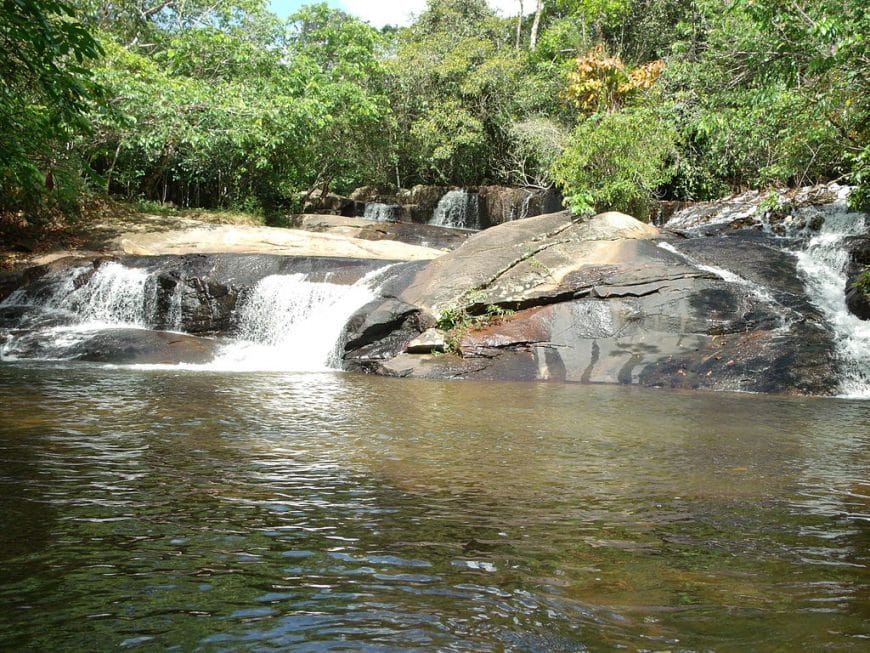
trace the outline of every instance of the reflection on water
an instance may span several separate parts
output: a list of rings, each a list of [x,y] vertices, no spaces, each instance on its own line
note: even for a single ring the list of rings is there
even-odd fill
[[[870,405],[860,402],[667,393],[617,387],[420,382],[339,375],[191,374],[176,371],[0,366],[0,600],[0,649],[85,650],[116,648],[231,650],[609,650],[866,650],[868,643],[868,529]]]

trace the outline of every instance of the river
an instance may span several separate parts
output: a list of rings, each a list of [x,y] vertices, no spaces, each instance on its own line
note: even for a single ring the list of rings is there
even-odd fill
[[[243,373],[123,368],[47,363],[0,363],[0,603],[0,650],[402,651],[784,651],[805,650],[866,651],[870,643],[870,405],[865,401],[665,392],[635,387],[416,381],[327,373]]]

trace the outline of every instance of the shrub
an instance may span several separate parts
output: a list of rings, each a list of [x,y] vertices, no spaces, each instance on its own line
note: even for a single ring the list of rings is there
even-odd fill
[[[598,210],[618,210],[631,214],[640,219],[648,219],[651,201],[657,188],[668,182],[672,177],[676,137],[675,129],[657,112],[647,108],[633,108],[610,114],[596,114],[580,124],[576,129],[565,150],[554,166],[553,174],[575,213],[591,206]]]

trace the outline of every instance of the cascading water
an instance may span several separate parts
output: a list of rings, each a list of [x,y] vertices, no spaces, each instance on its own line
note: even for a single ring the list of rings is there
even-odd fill
[[[480,229],[480,198],[478,194],[462,190],[453,190],[446,193],[441,199],[437,205],[429,224],[437,226],[466,229]]]
[[[795,198],[781,192],[779,202],[786,207],[793,203],[807,202],[815,192],[824,195],[823,203],[808,202],[810,206],[786,211],[789,215],[773,224],[769,215],[761,209],[762,195],[755,190],[723,201],[703,204],[678,212],[667,222],[667,227],[696,237],[707,230],[736,225],[745,228],[752,223],[775,242],[780,242],[782,249],[796,257],[797,267],[810,300],[822,313],[833,331],[840,372],[840,394],[845,397],[870,398],[870,322],[863,321],[849,311],[846,303],[847,273],[850,258],[847,246],[848,239],[868,234],[867,214],[850,211],[847,206],[849,188],[832,184],[800,191]],[[684,258],[697,267],[714,273],[727,281],[748,286],[759,299],[770,302],[774,299],[767,290],[727,270],[711,266],[705,266],[681,253]],[[663,248],[675,251],[670,245],[661,244]]]
[[[845,195],[841,195],[836,202],[821,208],[802,208],[801,213],[820,212],[824,220],[819,231],[808,239],[803,249],[796,251],[799,271],[809,291],[810,298],[824,314],[834,331],[841,367],[841,392],[845,397],[870,398],[870,322],[861,320],[848,310],[845,295],[849,257],[845,242],[848,238],[865,234],[867,229],[866,217],[864,213],[850,212],[847,207]],[[809,224],[811,215],[801,215],[802,222]]]
[[[393,222],[398,221],[399,206],[375,202],[369,202],[365,204],[363,216],[365,219],[382,222]]]
[[[83,328],[90,328],[110,326],[139,327],[149,327],[148,303],[149,277],[147,270],[126,267],[116,262],[103,263],[88,279],[89,269],[81,267],[66,271],[40,292],[32,295],[25,290],[18,290],[0,304],[5,307],[16,306],[27,306],[42,314],[66,319]]]
[[[352,314],[376,296],[370,286],[383,270],[376,270],[351,286],[307,281],[302,274],[269,276],[262,279],[242,302],[238,310],[239,316],[238,340],[226,346],[210,367],[219,369],[248,370],[318,371],[337,368],[339,364],[338,353],[340,336],[347,321]]]
[[[126,267],[114,262],[107,262],[94,271],[90,268],[74,268],[57,275],[49,275],[44,286],[34,293],[20,289],[0,303],[0,309],[22,311],[22,317],[17,326],[24,327],[20,334],[6,336],[0,344],[0,360],[13,360],[31,358],[53,360],[67,358],[70,350],[99,331],[112,328],[143,329],[148,326],[148,273],[144,270]]]
[[[146,335],[151,330],[168,326],[176,330],[181,326],[184,283],[177,280],[174,287],[160,288],[159,272],[107,261],[94,271],[89,267],[70,268],[47,278],[35,288],[16,291],[0,304],[0,326],[4,326],[3,314],[12,314],[5,335],[0,330],[0,360],[64,360],[80,355],[82,345],[100,334],[139,331]],[[222,345],[212,363],[198,364],[188,363],[183,367],[238,371],[253,370],[310,371],[332,369],[339,366],[337,354],[344,326],[351,315],[375,296],[373,288],[386,267],[370,273],[351,286],[309,281],[301,274],[268,276],[242,294],[236,309],[238,318],[235,338]]]

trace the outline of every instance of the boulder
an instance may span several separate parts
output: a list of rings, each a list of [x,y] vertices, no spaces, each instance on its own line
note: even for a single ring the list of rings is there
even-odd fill
[[[457,250],[428,263],[416,273],[404,276],[405,285],[396,295],[403,305],[416,307],[431,322],[447,309],[470,318],[453,335],[458,341],[458,355],[432,355],[433,348],[421,345],[422,323],[406,329],[404,348],[391,347],[392,355],[368,360],[368,371],[397,376],[637,384],[649,386],[829,395],[837,385],[831,331],[800,291],[794,260],[762,242],[711,244],[707,247],[687,247],[688,241],[665,247],[659,230],[623,214],[607,213],[583,219],[560,213],[505,224],[477,234]],[[736,280],[697,259],[722,261],[722,257],[748,267],[748,274],[774,290],[764,293],[749,279]],[[766,259],[750,264],[758,254]],[[355,357],[350,345],[348,359]]]
[[[381,300],[376,300],[359,310],[349,321],[346,328],[343,362],[347,369],[367,372],[384,373],[383,363],[399,355],[406,348],[409,341],[435,325],[435,320],[431,315],[417,307],[392,297]]]
[[[464,306],[473,313],[480,312],[488,305],[501,305],[513,309],[538,304],[544,304],[576,294],[575,282],[568,278],[576,270],[590,266],[603,271],[607,265],[632,255],[627,251],[637,246],[637,240],[653,238],[660,233],[657,229],[623,214],[607,213],[590,218],[574,219],[567,211],[503,224],[475,235],[461,247],[426,266],[402,294],[402,299],[437,314],[446,308]]]
[[[850,284],[846,293],[846,303],[850,313],[862,320],[870,320],[870,293],[864,291],[862,286],[857,286]],[[856,278],[852,283],[857,280]]]

